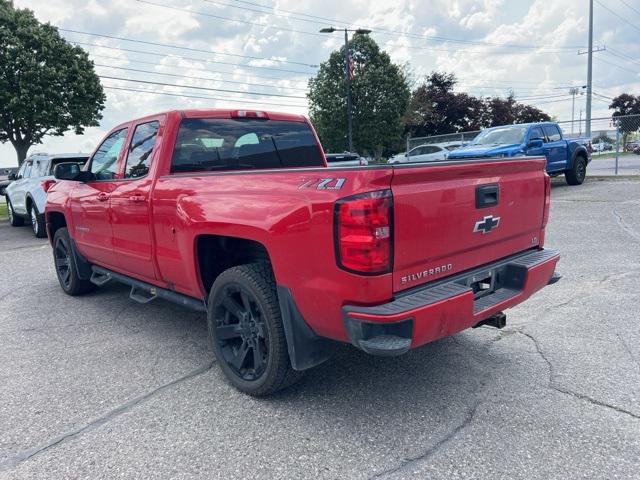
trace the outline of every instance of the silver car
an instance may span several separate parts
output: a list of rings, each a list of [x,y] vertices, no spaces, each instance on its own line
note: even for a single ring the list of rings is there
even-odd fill
[[[57,164],[73,162],[83,165],[88,160],[88,155],[77,153],[69,154],[34,154],[25,159],[17,173],[8,178],[13,181],[6,187],[5,193],[10,224],[14,226],[22,226],[26,219],[30,220],[33,232],[38,237],[46,237],[44,214],[44,208],[46,197],[46,191],[51,184],[55,182],[53,175],[53,170]]]

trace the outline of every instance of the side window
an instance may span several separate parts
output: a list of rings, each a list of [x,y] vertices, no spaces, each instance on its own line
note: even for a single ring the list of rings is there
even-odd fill
[[[127,129],[125,128],[112,133],[105,139],[91,159],[90,171],[95,174],[97,180],[110,180],[114,178],[116,173],[118,156],[127,134]]]
[[[152,154],[157,136],[159,125],[158,120],[146,123],[136,126],[127,155],[125,174],[125,178],[137,178],[142,177],[148,174],[152,159]]]
[[[42,177],[47,175],[47,169],[49,161],[48,159],[41,159],[43,160],[38,160],[34,161],[34,165],[32,169],[32,177]]]
[[[20,179],[24,178],[24,174],[27,166],[27,162],[25,161],[20,167],[16,175],[17,180],[18,179]]]
[[[535,127],[531,129],[531,130],[529,138],[529,141],[536,140],[541,140],[545,141],[546,140],[541,128],[539,127]]]
[[[423,155],[425,152],[425,147],[417,147],[409,153],[409,156],[412,157],[420,155]]]
[[[438,147],[430,146],[425,146],[427,147],[423,147],[423,153],[421,154],[433,154],[439,152],[439,148]]]
[[[549,140],[549,142],[555,142],[561,140],[561,135],[559,130],[557,126],[555,125],[544,125],[543,127],[546,134]]]
[[[23,172],[23,178],[30,178],[32,169],[33,167],[33,161],[29,160],[27,161],[26,162],[26,166]]]

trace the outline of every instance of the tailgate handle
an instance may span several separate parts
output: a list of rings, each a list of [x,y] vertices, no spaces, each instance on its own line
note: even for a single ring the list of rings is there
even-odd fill
[[[476,201],[476,208],[482,208],[497,205],[499,201],[499,188],[497,184],[490,185],[484,185],[476,187],[476,193],[475,197]]]

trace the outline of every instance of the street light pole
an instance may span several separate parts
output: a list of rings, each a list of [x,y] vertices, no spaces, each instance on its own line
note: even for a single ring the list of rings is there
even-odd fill
[[[365,29],[357,29],[353,30],[345,28],[344,30],[345,48],[345,74],[346,96],[347,126],[347,147],[349,152],[353,152],[352,116],[352,100],[351,89],[350,66],[350,60],[348,36],[348,32],[354,32],[360,34],[366,34],[371,33],[371,30]],[[328,27],[320,30],[320,33],[332,33],[339,30],[332,27]]]
[[[346,91],[347,113],[348,144],[348,151],[353,153],[352,121],[352,103],[351,90],[350,67],[350,60],[348,40],[348,32],[346,28],[344,31],[345,45],[345,75]]]
[[[586,136],[591,137],[592,90],[592,69],[593,47],[593,0],[589,0],[589,23],[588,46],[588,61],[587,84],[586,115]]]

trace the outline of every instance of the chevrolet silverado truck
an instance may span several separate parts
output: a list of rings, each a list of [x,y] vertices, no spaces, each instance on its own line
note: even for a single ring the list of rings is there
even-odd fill
[[[113,280],[131,286],[130,299],[144,304],[159,297],[207,314],[209,342],[224,374],[235,387],[251,395],[266,395],[294,383],[305,370],[328,360],[340,342],[349,343],[372,355],[393,356],[476,325],[504,326],[504,310],[519,303],[559,277],[554,272],[560,254],[542,247],[549,211],[550,188],[544,158],[492,159],[416,164],[327,167],[322,147],[311,125],[304,116],[244,110],[169,111],[119,125],[108,134],[84,166],[61,164],[54,173],[58,182],[50,188],[44,215],[57,277],[64,292],[75,296]]]
[[[586,176],[586,169],[591,160],[591,143],[589,138],[579,138],[565,139],[557,123],[544,122],[527,124],[509,125],[490,128],[484,130],[468,145],[451,152],[448,158],[452,160],[460,159],[479,158],[537,156],[543,156],[547,159],[546,168],[547,172],[552,176],[564,174],[566,181],[569,185],[579,185],[583,183]]]

